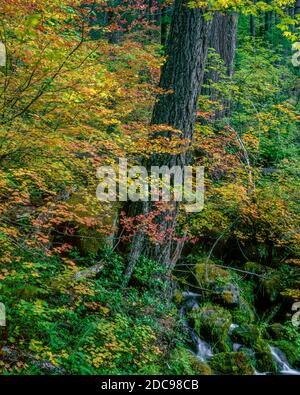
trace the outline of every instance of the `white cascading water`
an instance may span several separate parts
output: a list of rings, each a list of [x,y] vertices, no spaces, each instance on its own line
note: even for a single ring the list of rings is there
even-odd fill
[[[270,347],[270,348],[274,361],[277,363],[280,370],[280,373],[286,375],[300,375],[300,372],[293,369],[288,365],[287,361],[283,352],[279,349],[275,347],[271,346]]]
[[[214,355],[212,349],[209,344],[198,336],[188,324],[187,320],[185,318],[185,310],[183,306],[179,314],[183,317],[184,324],[190,333],[192,340],[196,347],[194,354],[201,362],[204,362],[211,358]],[[270,346],[270,350],[273,358],[277,365],[279,369],[280,374],[285,375],[300,375],[300,372],[290,367],[284,354],[281,350],[275,347]],[[191,292],[184,292],[184,300],[190,300],[191,303],[190,308],[193,310],[198,308],[197,298],[198,294]],[[237,343],[233,343],[232,347],[232,351],[237,352],[242,345]],[[231,323],[229,330],[230,335],[233,333],[234,329],[238,327],[239,325]],[[270,374],[267,372],[259,372],[255,370],[255,375],[265,375]]]
[[[232,334],[234,329],[238,327],[239,327],[239,325],[232,323],[231,322],[229,329],[229,334],[231,335]]]
[[[205,362],[205,361],[213,356],[213,353],[211,348],[208,343],[198,337],[197,336],[196,342],[197,340],[197,345],[196,356],[201,362]]]
[[[213,356],[213,354],[212,350],[210,346],[206,341],[202,340],[188,324],[188,322],[184,319],[185,315],[185,310],[183,307],[181,310],[181,314],[180,314],[184,321],[184,324],[190,333],[192,340],[195,345],[196,350],[192,353],[202,362],[206,362],[205,361]],[[184,291],[183,296],[185,300],[190,300],[191,305],[190,306],[191,310],[196,310],[199,306],[196,299],[196,298],[200,295],[192,292],[185,292]]]

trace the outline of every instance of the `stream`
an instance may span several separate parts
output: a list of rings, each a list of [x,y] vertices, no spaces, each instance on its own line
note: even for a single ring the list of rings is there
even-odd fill
[[[184,325],[190,335],[194,348],[195,349],[190,351],[196,356],[199,361],[204,362],[208,362],[210,358],[214,355],[212,348],[209,343],[199,337],[195,332],[190,326],[186,317],[186,309],[188,306],[189,310],[196,310],[199,306],[196,298],[200,295],[190,292],[184,292],[183,295],[186,306],[181,308],[180,315],[183,320]],[[300,371],[298,371],[290,367],[285,354],[279,348],[269,345],[270,349],[273,359],[277,366],[279,371],[279,375],[300,375]],[[232,351],[237,352],[242,345],[238,343],[232,343]],[[235,328],[237,328],[239,325],[231,323],[229,332],[229,336],[231,335]],[[270,375],[273,373],[267,372],[259,372],[255,370],[255,375]]]

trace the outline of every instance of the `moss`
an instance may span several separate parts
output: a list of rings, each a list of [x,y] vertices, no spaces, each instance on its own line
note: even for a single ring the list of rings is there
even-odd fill
[[[191,360],[193,369],[196,374],[201,375],[211,375],[213,374],[212,370],[210,366],[204,362],[199,361],[197,358],[192,356]]]
[[[258,371],[261,372],[266,372],[277,373],[278,369],[276,364],[271,353],[271,351],[269,345],[263,339],[259,339],[255,346],[255,358],[256,362],[255,366]]]
[[[250,261],[245,263],[245,269],[250,272],[257,274],[262,274],[266,273],[267,269],[266,267],[256,262],[255,262]]]
[[[233,322],[237,324],[250,324],[254,322],[256,317],[255,316],[255,312],[252,307],[246,300],[242,298],[240,302],[239,306],[234,309],[233,309],[231,313],[233,318]]]
[[[278,323],[273,323],[268,327],[267,331],[271,338],[278,340],[283,339],[286,335],[286,330],[284,326],[282,324]]]
[[[223,352],[213,356],[210,361],[210,365],[214,372],[223,374],[228,375],[251,375],[255,373],[253,368],[251,359],[247,355],[246,353],[242,352]]]
[[[208,264],[204,263],[198,263],[195,267],[195,274],[197,279],[199,283],[209,285],[219,283],[228,283],[230,280],[230,274],[225,270],[217,266],[210,261],[209,262]]]
[[[210,367],[205,363],[200,361],[189,351],[185,348],[181,346],[174,349],[171,353],[167,365],[169,370],[165,373],[171,374],[182,375],[211,375],[212,371]]]
[[[228,338],[230,326],[232,320],[231,316],[229,312],[223,308],[215,305],[204,305],[198,309],[191,312],[189,316],[190,316],[193,326],[198,335],[206,340],[211,343],[214,349],[218,351],[229,351],[229,345]]]
[[[300,349],[296,347],[294,343],[286,340],[276,340],[278,341],[273,341],[272,344],[273,345],[281,350],[285,355],[289,364],[293,366],[294,365],[300,361]]]
[[[262,289],[263,294],[268,297],[269,301],[272,302],[276,301],[279,295],[281,290],[281,286],[280,275],[274,271],[274,272],[268,274],[268,278],[260,279],[260,285]]]
[[[229,305],[234,303],[234,300],[233,295],[229,290],[225,290],[222,294],[222,299],[226,304],[230,304]]]
[[[260,372],[264,372],[277,373],[277,368],[276,364],[273,359],[272,355],[269,351],[266,351],[262,352],[256,352],[255,355],[256,364],[255,365],[256,369]]]
[[[240,343],[248,347],[255,347],[260,338],[261,334],[261,333],[257,326],[252,324],[244,324],[234,329],[234,330],[231,336],[232,340],[237,343]]]
[[[213,301],[225,307],[232,308],[233,308],[239,305],[240,301],[240,292],[238,288],[234,285],[230,283],[225,285],[221,286],[214,287],[215,292],[213,295]]]

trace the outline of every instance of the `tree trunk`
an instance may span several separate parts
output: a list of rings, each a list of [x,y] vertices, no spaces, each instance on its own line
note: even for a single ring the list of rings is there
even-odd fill
[[[237,13],[234,13],[223,15],[219,12],[217,12],[214,17],[212,25],[209,47],[214,49],[224,63],[226,75],[230,80],[233,75],[234,61],[236,49],[237,31],[238,17]],[[205,75],[205,83],[207,86],[203,89],[203,93],[210,96],[211,100],[216,101],[222,104],[223,109],[215,111],[214,119],[218,119],[229,115],[230,107],[230,101],[228,97],[224,97],[215,89],[210,87],[211,82],[216,83],[221,80],[223,72],[213,67]]]
[[[300,15],[300,0],[297,0],[295,3],[295,8],[294,6],[295,12],[295,16]]]
[[[188,8],[188,0],[175,0],[174,9],[166,50],[167,59],[162,71],[159,85],[166,93],[160,95],[154,107],[151,123],[168,125],[181,131],[183,140],[192,138],[198,98],[203,80],[204,70],[207,54],[211,22],[204,18],[203,11],[199,8]],[[144,255],[162,263],[166,268],[166,275],[170,272],[178,259],[183,242],[168,239],[161,243],[152,243],[141,229],[133,238],[125,280],[125,284],[129,280],[139,256]],[[146,167],[167,165],[170,169],[174,164],[182,167],[188,164],[189,158],[188,153],[174,155],[160,154],[153,155],[146,163]],[[173,202],[173,209],[165,214],[172,218],[167,221],[160,216],[159,222],[167,233],[175,229],[177,220],[178,202]],[[131,202],[129,206],[129,215],[148,214],[155,208],[154,204],[150,202]],[[157,132],[152,138],[159,136],[162,132]],[[167,137],[171,133],[163,132]]]
[[[160,5],[161,17],[160,21],[161,25],[160,24],[161,36],[161,44],[163,48],[165,48],[167,43],[168,29],[169,25],[168,16],[167,10],[168,12],[167,6],[164,2],[163,0]]]

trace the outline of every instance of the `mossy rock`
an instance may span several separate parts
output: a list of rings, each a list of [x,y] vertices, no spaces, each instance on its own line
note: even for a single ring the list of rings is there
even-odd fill
[[[255,346],[255,359],[256,361],[255,366],[257,370],[257,371],[262,372],[277,373],[278,372],[278,368],[276,363],[275,362],[273,357],[269,346],[266,341],[262,340],[264,339],[259,339]]]
[[[232,308],[239,306],[240,300],[240,292],[237,286],[233,284],[230,283],[225,285],[220,286],[216,286],[214,289],[215,293],[213,295],[213,301],[225,307]]]
[[[255,366],[255,351],[253,349],[243,346],[241,346],[238,350],[238,352],[244,352],[251,361],[252,366]]]
[[[258,372],[269,373],[277,373],[278,369],[276,364],[273,359],[273,357],[270,351],[265,351],[263,352],[257,352],[255,353],[255,357],[256,363],[255,361],[255,366]]]
[[[212,375],[213,373],[211,368],[207,363],[199,361],[196,357],[192,356],[191,359],[193,370],[197,375]]]
[[[260,330],[258,329],[256,325],[250,324],[245,324],[235,328],[232,333],[231,338],[233,342],[242,344],[248,347],[255,347],[260,338],[261,334]]]
[[[200,263],[196,264],[195,269],[195,274],[197,279],[200,284],[204,284],[207,286],[219,284],[226,284],[230,282],[230,274],[225,270],[217,266],[210,261],[206,264],[207,263]]]
[[[228,375],[253,375],[254,371],[251,360],[245,352],[225,352],[214,355],[209,363],[214,372],[223,374]]]
[[[228,311],[221,307],[214,305],[205,305],[191,312],[188,316],[191,318],[192,324],[197,334],[204,339],[212,344],[213,348],[218,351],[229,351],[229,335],[230,325],[232,321],[231,315]]]
[[[267,267],[256,262],[249,261],[245,263],[245,270],[247,270],[247,271],[255,274],[259,274],[262,275],[266,273],[268,269]]]
[[[264,296],[266,296],[271,303],[275,302],[280,294],[281,288],[281,282],[280,275],[274,271],[275,272],[269,273],[267,278],[260,279],[260,287],[262,288],[262,292]]]

